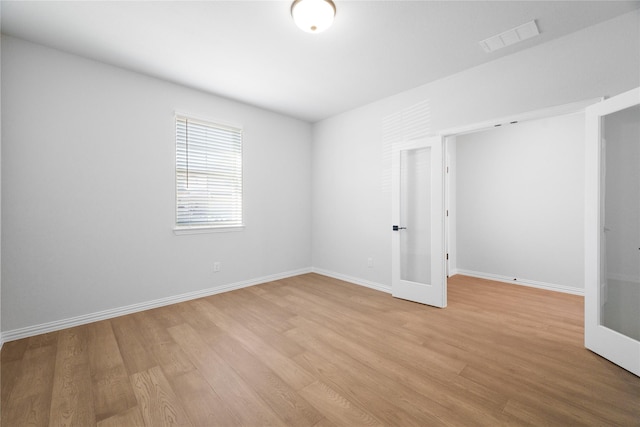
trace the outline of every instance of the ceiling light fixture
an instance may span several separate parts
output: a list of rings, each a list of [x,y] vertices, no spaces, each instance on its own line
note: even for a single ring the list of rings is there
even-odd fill
[[[291,6],[291,14],[294,21],[299,28],[306,32],[313,33],[319,33],[327,29],[332,25],[336,12],[335,3],[331,0],[294,0]]]

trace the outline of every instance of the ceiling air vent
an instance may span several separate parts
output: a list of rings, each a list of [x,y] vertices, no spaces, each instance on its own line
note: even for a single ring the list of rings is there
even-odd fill
[[[531,21],[481,41],[479,43],[487,53],[503,48],[533,37],[540,33],[534,19]]]

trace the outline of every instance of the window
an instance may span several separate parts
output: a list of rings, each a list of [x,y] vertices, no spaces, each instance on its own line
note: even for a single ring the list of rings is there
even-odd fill
[[[185,229],[239,227],[243,226],[242,205],[242,129],[180,116],[176,116],[176,230]]]

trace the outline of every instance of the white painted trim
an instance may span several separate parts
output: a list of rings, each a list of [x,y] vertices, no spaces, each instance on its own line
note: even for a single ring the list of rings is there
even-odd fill
[[[576,295],[584,296],[584,290],[580,288],[542,282],[519,278],[516,280],[512,277],[461,269],[456,269],[454,273],[452,270],[452,275],[457,274],[502,282],[512,284],[537,288],[554,291]]]
[[[221,227],[215,226],[208,226],[186,227],[174,227],[173,231],[175,235],[188,235],[210,233],[232,232],[236,232],[243,231],[245,227],[244,225],[240,225],[236,226],[225,226]]]
[[[447,277],[451,277],[458,274],[462,274],[459,270],[458,268],[451,268]]]
[[[32,326],[6,331],[1,334],[1,341],[2,343],[69,328],[138,312],[213,295],[256,285],[312,272],[312,268],[305,268],[296,270],[280,273],[248,280],[225,285],[158,299],[126,306],[83,315]]]
[[[231,128],[234,130],[238,130],[243,131],[243,125],[223,119],[209,117],[205,114],[193,114],[178,110],[174,110],[174,121],[179,117],[190,119],[195,121],[202,122],[206,124],[216,126],[216,125]]]
[[[390,294],[392,290],[390,285],[386,285],[362,279],[357,278],[339,273],[331,271],[313,267],[311,272],[340,280],[354,284],[366,287],[383,292]]]
[[[493,119],[483,122],[476,123],[443,130],[437,132],[439,135],[448,136],[460,135],[494,128],[497,124],[501,125],[508,124],[512,122],[521,122],[559,116],[583,112],[589,106],[597,103],[603,100],[603,97],[590,99],[541,109]]]

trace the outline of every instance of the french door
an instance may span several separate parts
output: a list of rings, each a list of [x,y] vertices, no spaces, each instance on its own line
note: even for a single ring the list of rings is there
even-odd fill
[[[447,302],[444,245],[445,240],[444,213],[443,147],[443,137],[430,137],[406,142],[393,150],[392,177],[392,195],[393,203],[392,222],[392,296],[438,307],[445,307]]]
[[[590,106],[585,110],[587,143],[586,152],[585,236],[585,347],[635,374],[640,376],[640,87]]]

